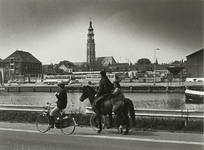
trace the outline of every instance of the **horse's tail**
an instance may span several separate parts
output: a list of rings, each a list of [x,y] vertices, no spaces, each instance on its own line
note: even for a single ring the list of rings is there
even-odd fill
[[[135,116],[134,106],[132,100],[131,100],[127,98],[125,98],[127,103],[128,103],[128,107],[130,115],[130,116],[132,120],[133,127],[136,125]]]

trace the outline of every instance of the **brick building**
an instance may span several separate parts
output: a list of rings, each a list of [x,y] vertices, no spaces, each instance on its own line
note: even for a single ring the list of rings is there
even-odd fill
[[[15,52],[10,55],[5,59],[4,59],[2,63],[2,67],[4,68],[4,80],[7,81],[11,79],[12,80],[19,78],[23,78],[28,77],[28,81],[29,80],[33,78],[40,78],[42,75],[42,63],[36,58],[28,52],[24,51],[16,50]]]
[[[203,59],[203,55],[204,55],[203,53],[204,49],[200,49],[202,50],[199,50],[185,57],[187,57],[187,77],[190,78],[204,78],[203,69],[204,69],[203,66],[204,68],[203,64],[204,66],[203,62],[204,64]]]

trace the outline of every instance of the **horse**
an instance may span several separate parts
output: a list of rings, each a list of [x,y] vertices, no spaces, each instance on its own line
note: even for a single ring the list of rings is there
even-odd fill
[[[97,110],[95,103],[95,96],[96,92],[92,87],[88,86],[83,86],[82,91],[82,95],[81,95],[79,100],[82,102],[86,99],[88,98],[92,106],[92,110],[96,113],[96,119],[98,119],[99,123],[99,128],[98,132],[99,134],[102,130],[101,115],[109,115],[109,119],[110,125],[112,122],[112,112],[119,118],[121,119],[121,125],[127,124],[126,125],[126,131],[122,133],[125,134],[123,135],[128,134],[129,130],[129,120],[128,113],[130,113],[130,116],[132,120],[133,126],[135,126],[135,120],[134,107],[133,103],[130,99],[126,98],[118,100],[117,97],[113,97],[108,99],[104,101],[104,104],[99,104],[104,106],[100,106],[100,111]]]

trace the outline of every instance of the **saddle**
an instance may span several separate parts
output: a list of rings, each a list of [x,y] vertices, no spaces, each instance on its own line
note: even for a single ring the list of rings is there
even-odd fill
[[[105,101],[109,99],[114,97],[114,95],[110,93],[109,93],[107,94],[106,94],[97,98],[95,101],[96,106],[99,106],[101,103],[101,108],[104,108],[104,105]]]

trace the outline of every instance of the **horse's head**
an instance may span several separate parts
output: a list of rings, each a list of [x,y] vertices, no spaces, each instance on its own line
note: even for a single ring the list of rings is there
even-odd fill
[[[87,98],[91,99],[95,97],[94,96],[96,93],[93,88],[92,88],[89,86],[83,86],[82,91],[82,95],[81,95],[79,100],[82,102]]]
[[[87,92],[86,87],[87,86],[83,86],[82,91],[82,95],[81,95],[79,100],[82,102],[87,98],[88,98],[88,96],[86,90]]]

